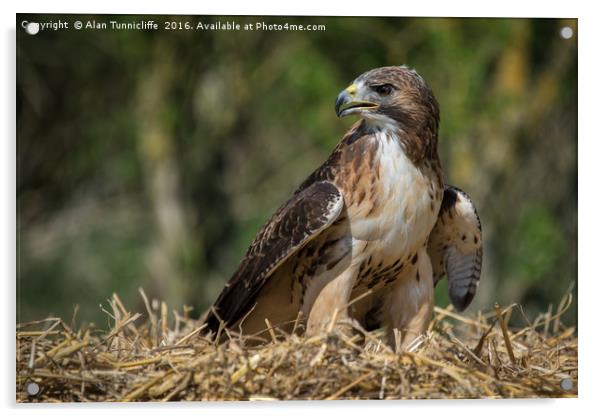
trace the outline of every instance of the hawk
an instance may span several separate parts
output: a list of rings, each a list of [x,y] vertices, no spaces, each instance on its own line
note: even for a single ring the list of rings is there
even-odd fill
[[[439,121],[439,107],[431,89],[418,73],[404,66],[392,66],[373,69],[361,75],[336,97],[335,110],[338,117],[356,115],[360,118],[343,137],[325,163],[312,173],[260,229],[240,264],[205,317],[207,331],[217,332],[222,320],[224,326],[252,335],[266,334],[266,323],[287,332],[295,331],[299,316],[304,318],[306,334],[313,335],[325,331],[334,319],[340,327],[347,321],[368,329],[385,327],[389,344],[395,344],[395,328],[400,332],[402,349],[427,329],[434,305],[434,286],[443,276],[447,276],[449,297],[456,309],[463,311],[473,299],[480,277],[482,255],[481,226],[475,207],[468,195],[457,188],[445,185],[437,149]]]

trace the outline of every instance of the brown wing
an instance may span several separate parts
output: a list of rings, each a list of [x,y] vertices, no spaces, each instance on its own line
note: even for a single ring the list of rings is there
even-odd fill
[[[223,289],[206,318],[207,330],[217,331],[220,318],[227,325],[232,325],[243,316],[252,306],[260,291],[269,279],[275,269],[338,218],[344,204],[343,196],[335,185],[329,182],[319,181],[299,190],[292,198],[279,208],[258,233],[236,271]]]
[[[458,311],[462,311],[466,309],[474,297],[480,279],[482,262],[482,237],[481,224],[475,207],[469,196],[460,189],[446,185],[438,220],[429,237],[428,251],[433,267],[433,274],[435,285],[445,274],[448,279],[448,292],[451,302]]]

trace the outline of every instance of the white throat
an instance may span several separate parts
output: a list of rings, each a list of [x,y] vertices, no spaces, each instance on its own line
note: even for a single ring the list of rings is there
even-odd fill
[[[385,115],[367,112],[364,112],[362,116],[366,124],[367,129],[372,133],[380,131],[393,133],[399,131],[400,129],[399,125],[396,121]]]

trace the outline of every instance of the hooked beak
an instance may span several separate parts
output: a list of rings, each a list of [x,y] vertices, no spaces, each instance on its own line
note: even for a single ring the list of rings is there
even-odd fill
[[[378,107],[378,104],[368,101],[361,100],[357,93],[357,87],[353,84],[340,93],[337,98],[335,104],[335,111],[338,117],[343,117],[352,114],[360,113],[364,110],[372,109]]]

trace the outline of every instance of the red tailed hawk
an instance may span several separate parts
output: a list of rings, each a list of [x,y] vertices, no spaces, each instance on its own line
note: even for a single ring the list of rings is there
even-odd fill
[[[326,162],[310,175],[259,231],[240,264],[206,316],[207,329],[216,333],[222,320],[224,325],[247,334],[266,334],[266,321],[290,333],[300,311],[305,321],[306,334],[323,332],[335,316],[340,324],[351,320],[367,328],[386,327],[389,343],[394,344],[394,329],[401,331],[401,346],[405,347],[428,327],[434,304],[434,285],[446,274],[449,296],[456,309],[464,310],[473,299],[480,276],[482,251],[480,222],[475,208],[468,195],[456,188],[444,185],[437,149],[439,118],[438,104],[430,88],[415,70],[402,66],[377,68],[362,74],[336,98],[335,109],[338,116],[358,115],[360,119],[343,137]],[[365,292],[369,293],[354,303],[349,302]]]

